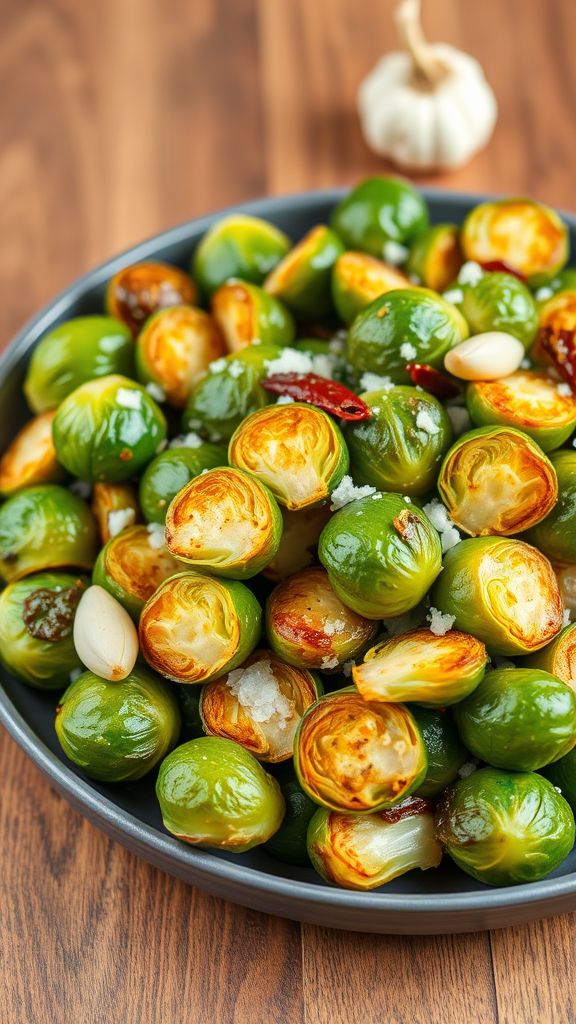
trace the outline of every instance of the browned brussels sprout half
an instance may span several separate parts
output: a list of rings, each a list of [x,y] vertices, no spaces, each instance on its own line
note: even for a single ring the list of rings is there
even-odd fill
[[[478,204],[468,215],[462,227],[461,242],[465,257],[480,263],[500,262],[524,276],[532,288],[544,284],[565,265],[568,255],[568,231],[558,215],[547,206],[525,198],[512,198]]]
[[[547,645],[534,654],[524,659],[521,663],[531,668],[540,668],[557,677],[576,691],[576,623],[572,623],[567,626]]]
[[[136,367],[139,380],[149,387],[154,397],[163,396],[174,408],[184,408],[194,385],[207,371],[210,363],[226,354],[225,342],[214,320],[205,311],[191,306],[181,305],[157,311],[144,325],[138,336],[136,346]]]
[[[455,280],[463,262],[459,228],[453,224],[438,224],[429,227],[416,238],[412,244],[406,267],[407,272],[419,279],[425,287],[441,292]]]
[[[93,573],[93,582],[106,590],[123,605],[136,622],[144,605],[164,580],[180,571],[182,566],[165,547],[162,530],[151,529],[143,525],[136,525],[123,530],[108,541],[98,556]]]
[[[361,252],[347,251],[339,257],[334,267],[332,279],[332,293],[335,309],[345,324],[350,325],[358,313],[379,296],[390,290],[413,287],[409,278],[394,266]]]
[[[197,296],[196,286],[188,274],[176,267],[160,262],[144,262],[126,267],[115,274],[108,283],[106,295],[106,307],[110,314],[128,325],[133,335],[137,334],[147,319],[160,309],[182,304],[193,305]]]
[[[272,295],[256,285],[232,279],[219,287],[212,297],[211,305],[213,316],[224,337],[228,352],[234,353],[252,344],[272,344],[282,346],[290,345],[295,337],[295,326],[292,316],[286,307]]]
[[[502,425],[519,429],[536,441],[545,453],[557,448],[570,437],[576,426],[576,398],[566,384],[561,384],[544,373],[528,370],[520,370],[500,380],[473,382],[468,386],[466,400],[471,418],[477,426]]]
[[[52,438],[52,423],[56,412],[48,411],[35,417],[24,426],[11,443],[0,459],[0,497],[6,498],[23,488],[39,484],[60,482],[65,477],[65,471],[58,461]]]
[[[318,225],[308,232],[268,275],[264,284],[265,290],[280,300],[299,317],[322,317],[332,311],[331,277],[333,267],[345,248],[340,239],[331,229],[324,225]]]

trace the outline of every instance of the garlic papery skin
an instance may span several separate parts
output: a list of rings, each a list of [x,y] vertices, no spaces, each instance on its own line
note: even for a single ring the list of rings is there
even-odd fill
[[[361,84],[358,93],[358,108],[364,137],[369,147],[404,168],[415,170],[442,170],[460,166],[488,142],[496,122],[497,102],[480,65],[475,59],[446,44],[427,44],[420,28],[420,0],[402,0],[396,15],[397,25],[405,46],[405,52],[394,52],[383,57]]]

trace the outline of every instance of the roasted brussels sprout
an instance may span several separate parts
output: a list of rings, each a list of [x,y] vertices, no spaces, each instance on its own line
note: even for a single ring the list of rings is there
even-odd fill
[[[576,693],[564,682],[542,669],[506,668],[489,671],[474,692],[453,709],[460,736],[467,748],[476,756],[494,767],[520,771],[536,770],[566,754],[576,743]]]
[[[97,553],[97,528],[93,516],[84,501],[65,488],[53,483],[25,489],[12,496],[0,508],[0,579],[9,582],[42,570],[62,568],[91,569]]]
[[[282,518],[278,504],[269,489],[248,473],[230,467],[209,470],[194,478],[173,498],[166,515],[166,539],[169,550],[178,560],[221,576],[236,579],[247,579],[256,575],[272,560],[278,549],[282,531]]]
[[[415,796],[427,799],[435,799],[451,783],[457,778],[459,771],[470,756],[461,742],[451,714],[445,709],[414,706],[410,708],[419,728],[426,748],[428,764],[426,775],[422,783],[415,792]]]
[[[277,781],[265,771],[253,755],[238,744],[220,737],[200,737],[178,747],[161,763],[156,786],[156,792],[165,828],[171,833],[186,842],[242,853],[268,840],[280,827],[285,810],[283,798]]]
[[[414,497],[420,497],[429,493],[434,487],[442,459],[453,440],[453,430],[448,414],[440,402],[431,395],[410,386],[399,386],[387,391],[375,391],[361,394],[362,399],[371,410],[370,419],[348,423],[345,433],[354,480],[362,484],[369,484],[385,491],[391,491]]]
[[[268,364],[281,354],[280,347],[261,344],[250,346],[213,364],[208,373],[193,389],[183,417],[184,429],[199,429],[213,440],[228,442],[234,432],[247,416],[271,402],[273,397],[260,386],[260,381],[266,377]]]
[[[164,524],[168,507],[173,498],[193,479],[206,470],[225,465],[227,461],[226,448],[203,441],[191,434],[192,447],[184,446],[172,447],[156,456],[146,468],[141,478],[139,491],[140,503],[144,517],[149,522]]]
[[[460,230],[455,224],[436,224],[423,231],[412,243],[406,266],[407,272],[420,280],[425,287],[441,293],[456,277],[464,260],[460,244]]]
[[[406,367],[407,363],[415,361],[442,369],[444,357],[449,350],[469,335],[467,324],[457,308],[432,291],[422,288],[407,288],[388,292],[373,302],[357,315],[349,331],[347,343],[348,359],[358,374],[368,372],[386,375],[397,383],[411,383]]]
[[[547,645],[539,651],[523,660],[522,664],[532,668],[542,669],[554,675],[576,691],[576,622],[568,625]]]
[[[378,492],[348,504],[335,513],[322,532],[319,543],[319,559],[328,571],[330,582],[337,595],[353,610],[371,619],[394,617],[412,609],[422,600],[441,570],[441,547],[439,537],[425,513],[396,494]]]
[[[346,325],[350,325],[358,313],[378,297],[388,291],[412,287],[409,278],[394,266],[361,252],[347,251],[340,255],[334,267],[332,277],[332,295],[334,307],[340,318]]]
[[[237,280],[231,280],[219,287],[212,297],[211,307],[214,318],[225,340],[228,352],[234,353],[254,343],[274,344],[280,346],[291,345],[295,335],[295,324],[289,311],[282,303],[259,286]]]
[[[121,682],[111,682],[87,671],[70,685],[62,697],[56,711],[56,734],[65,754],[91,778],[107,782],[133,781],[142,778],[175,746],[179,736],[181,723],[177,700],[167,684],[149,672],[137,668]]]
[[[127,325],[134,337],[149,317],[160,309],[183,304],[192,305],[197,299],[197,288],[187,273],[176,267],[162,262],[144,262],[125,267],[114,275],[108,283],[106,295],[106,307],[109,312]]]
[[[331,229],[324,225],[318,225],[309,231],[280,262],[267,277],[264,283],[265,290],[280,300],[297,315],[307,317],[321,317],[331,312],[332,307],[331,277],[334,265],[344,250],[341,240]]]
[[[535,525],[529,535],[529,539],[552,561],[562,563],[576,563],[576,452],[560,450],[551,454],[550,459],[556,473],[558,482],[558,501],[545,519]]]
[[[573,847],[575,830],[574,817],[568,804],[550,782],[533,772],[510,773],[493,768],[484,768],[457,782],[454,787],[446,790],[436,815],[437,835],[445,849],[457,866],[476,879],[489,885],[507,885],[537,881],[559,866]]]
[[[310,707],[301,720],[295,739],[294,752],[294,765],[300,784],[312,799],[323,806],[339,811],[366,812],[384,810],[402,801],[420,785],[426,775],[427,757],[423,739],[409,710],[402,705],[369,703],[351,688],[327,694]]]
[[[317,506],[296,511],[281,508],[283,523],[283,529],[279,547],[275,556],[262,572],[265,577],[274,582],[278,582],[290,575],[308,567],[313,564],[319,536],[331,516],[331,512],[328,506]]]
[[[23,488],[40,484],[61,482],[66,473],[57,460],[52,437],[52,423],[55,415],[54,411],[47,411],[29,420],[16,436],[0,459],[0,497],[6,498]]]
[[[280,785],[286,808],[285,816],[279,829],[265,845],[266,852],[279,861],[298,866],[308,866],[310,862],[307,850],[307,831],[310,820],[318,808],[317,804],[309,798],[300,786],[295,778],[291,778]]]
[[[576,327],[576,279],[574,285],[568,290],[558,292],[541,305],[539,311],[539,324],[541,329],[551,329],[554,334],[558,334],[562,330],[574,331]]]
[[[425,201],[409,182],[390,177],[374,177],[366,179],[348,193],[335,208],[330,223],[334,231],[342,238],[347,248],[355,249],[386,259],[389,248],[386,243],[406,244],[410,242],[428,227],[428,214]]]
[[[446,293],[446,298],[455,295],[455,291],[461,291],[462,297],[456,303],[466,320],[473,335],[494,331],[502,331],[518,338],[527,349],[534,339],[538,328],[538,318],[534,299],[528,288],[515,275],[499,272],[492,272],[484,274],[472,283],[459,284],[456,290],[451,290]]]
[[[75,651],[72,634],[73,622],[77,605],[86,584],[82,578],[62,573],[40,573],[10,584],[0,594],[0,658],[5,668],[19,679],[39,689],[62,689],[69,684],[71,673],[81,669],[81,663]]]
[[[435,835],[432,806],[423,799],[411,797],[400,807],[375,813],[359,815],[338,813],[321,808],[317,810],[308,827],[308,852],[314,868],[326,880],[344,888],[366,891],[374,889],[411,870],[418,868],[425,870],[439,866],[442,856],[442,849]]]
[[[151,531],[144,525],[135,525],[124,529],[108,541],[99,554],[93,572],[93,582],[106,590],[122,604],[137,623],[143,606],[163,581],[182,570],[182,566],[164,546],[161,532]]]
[[[462,226],[461,243],[466,258],[480,263],[501,262],[524,276],[531,288],[544,284],[565,265],[568,255],[568,231],[558,215],[550,208],[540,203],[524,198],[513,198],[486,202],[478,205],[469,213]]]
[[[148,319],[138,335],[136,345],[136,366],[138,379],[145,385],[150,385],[172,405],[177,408],[184,408],[194,385],[204,376],[211,362],[226,354],[225,341],[213,318],[207,312],[192,306],[181,305],[160,310]]]
[[[92,491],[92,497],[91,508],[98,524],[102,544],[106,544],[110,538],[124,528],[136,524],[140,519],[140,510],[135,488],[130,484],[111,484],[99,482],[95,484]]]
[[[203,688],[200,704],[200,711],[205,732],[210,735],[218,735],[236,741],[262,761],[273,763],[284,761],[292,757],[295,731],[304,711],[319,698],[322,690],[317,678],[305,669],[294,667],[280,660],[271,651],[259,650],[254,652],[238,669],[210,682]]]
[[[434,635],[428,630],[422,629],[385,639],[366,653],[363,663],[352,668],[353,681],[364,699],[376,702],[415,702],[427,705],[447,706],[460,701],[474,691],[484,676],[487,660],[486,648],[483,643],[471,635],[457,631],[450,631],[443,635]]]
[[[576,565],[560,565],[556,564],[553,566],[560,590],[563,606],[574,616],[576,612]]]
[[[563,444],[576,428],[576,397],[566,388],[558,387],[558,382],[543,373],[527,370],[520,370],[509,376],[498,380],[473,382],[468,386],[466,399],[469,413],[476,426],[499,424],[519,429],[533,438],[546,453]]]
[[[294,402],[286,405],[276,405],[255,412],[242,422],[231,438],[228,455],[231,464],[252,474],[269,487],[279,503],[292,510],[298,510],[324,502],[346,474],[349,464],[348,452],[340,430],[330,416],[312,405]]]
[[[536,443],[524,433],[511,427],[481,427],[462,435],[448,452],[441,467],[437,483],[439,494],[456,526],[473,536],[497,535],[508,536],[527,530],[545,518],[557,502],[558,490],[556,473],[550,461]]]
[[[292,665],[314,669],[331,670],[358,655],[366,648],[375,635],[377,627],[374,622],[351,610],[336,594],[329,581],[328,573],[320,567],[311,567],[289,576],[275,588],[268,600],[266,610],[266,629],[269,644],[279,656]]]
[[[538,550],[521,541],[503,538],[485,537],[464,540],[445,554],[443,570],[432,591],[432,602],[437,608],[454,617],[454,624],[457,629],[468,632],[485,643],[490,653],[506,657],[532,653],[550,642],[562,627],[562,604],[558,584],[550,563]]]
[[[64,400],[57,411],[53,426],[54,443],[59,460],[72,474],[83,480],[113,482],[126,480],[141,470],[154,456],[166,438],[166,423],[163,413],[142,386],[122,376],[112,375],[83,384]]]
[[[140,650],[147,662],[162,675],[175,682],[190,684],[201,683],[220,676],[239,666],[255,648],[260,634],[261,610],[257,600],[249,589],[240,582],[218,579],[195,572],[182,572],[165,581],[146,603],[140,617]]]
[[[262,219],[246,215],[234,214],[218,221],[206,232],[195,251],[192,263],[192,271],[204,294],[210,295],[225,282],[234,278],[260,285],[268,274],[289,251],[291,244],[290,239],[272,224]]]
[[[124,324],[112,317],[94,315],[77,318],[65,322],[54,328],[40,340],[33,352],[24,383],[24,392],[30,408],[37,413],[55,408],[79,386],[94,379],[114,374],[131,375],[134,367],[134,346],[130,332]]]

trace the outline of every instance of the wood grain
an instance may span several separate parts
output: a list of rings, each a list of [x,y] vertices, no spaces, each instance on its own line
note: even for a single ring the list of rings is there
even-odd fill
[[[82,271],[121,248],[184,218],[266,192],[281,193],[351,181],[383,168],[362,143],[353,105],[358,82],[379,54],[393,45],[391,2],[375,0],[173,0],[102,0],[96,5],[73,0],[0,0],[3,30],[0,36],[0,279],[2,291],[1,344],[48,297]],[[4,733],[0,738],[0,1017],[1,1024],[181,1024],[384,1024],[550,1024],[576,1021],[571,959],[574,915],[488,935],[403,939],[347,934],[285,922],[237,908],[180,884],[140,862],[92,828],[67,806]],[[424,4],[429,35],[476,53],[500,99],[500,118],[492,144],[464,168],[433,182],[450,188],[531,193],[565,208],[574,207],[576,68],[572,55],[576,9],[570,0],[486,0],[481,4],[432,0]]]

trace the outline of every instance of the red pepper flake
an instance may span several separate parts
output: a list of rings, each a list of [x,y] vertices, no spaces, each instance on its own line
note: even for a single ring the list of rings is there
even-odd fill
[[[414,385],[418,386],[440,400],[445,400],[455,397],[460,394],[460,386],[448,376],[429,365],[412,362],[406,365],[406,369]]]
[[[263,388],[271,393],[288,396],[296,400],[310,403],[335,416],[345,420],[356,421],[370,418],[371,410],[361,399],[350,390],[339,383],[312,373],[303,374],[295,373],[285,373],[271,376],[261,382]]]
[[[538,341],[543,351],[547,353],[558,371],[568,383],[574,392],[576,389],[576,331],[562,328],[558,329],[546,327],[540,331]]]
[[[125,461],[130,461],[133,457],[133,452],[128,448],[123,448],[119,454],[120,460]]]
[[[503,272],[514,276],[522,282],[526,283],[526,276],[503,261],[497,260],[480,262],[480,266],[487,272]]]

